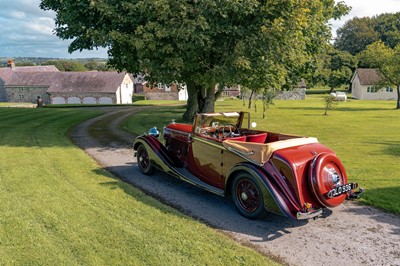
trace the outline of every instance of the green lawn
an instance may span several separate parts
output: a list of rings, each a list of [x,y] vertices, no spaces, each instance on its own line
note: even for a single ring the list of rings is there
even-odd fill
[[[255,102],[258,112],[254,112],[254,108],[250,110],[254,121],[258,124],[257,128],[271,131],[317,137],[321,143],[333,149],[342,161],[346,168],[350,180],[358,182],[366,191],[361,201],[365,203],[400,215],[400,110],[395,110],[395,101],[363,101],[351,100],[339,103],[336,109],[328,111],[329,116],[324,116],[324,104],[321,96],[313,95],[307,97],[306,101],[290,101],[276,100],[274,105],[267,111],[267,117],[262,120],[262,101]],[[160,129],[174,117],[178,122],[185,108],[161,107],[160,111],[155,109],[128,120],[125,126],[126,129],[138,133],[146,132],[150,126],[158,126]],[[216,101],[216,111],[222,111],[243,110],[248,111],[241,100],[234,100]],[[143,119],[151,116],[152,119]]]
[[[115,178],[68,140],[66,132],[74,124],[99,114],[93,111],[72,109],[48,109],[0,108],[0,265],[263,265],[276,264],[269,259],[246,247],[241,246],[226,236],[207,226],[186,216],[148,196],[131,186]]]

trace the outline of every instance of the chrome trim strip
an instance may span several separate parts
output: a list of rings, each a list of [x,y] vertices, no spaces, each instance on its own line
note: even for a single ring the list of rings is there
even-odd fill
[[[188,136],[189,134],[190,136],[191,132],[190,133],[174,129],[168,128],[167,129],[167,130],[172,132]],[[165,126],[164,128],[166,128]]]
[[[245,153],[230,147],[228,147],[227,150],[231,152],[248,161],[254,164],[259,166],[263,166],[263,164],[258,163],[255,161],[247,157],[246,155],[252,155],[254,152],[253,151],[248,153]]]

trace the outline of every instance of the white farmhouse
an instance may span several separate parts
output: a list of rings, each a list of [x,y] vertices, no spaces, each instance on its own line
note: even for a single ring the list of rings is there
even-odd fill
[[[352,86],[352,97],[361,100],[393,100],[397,99],[396,90],[389,86],[383,86],[379,85],[380,77],[378,69],[364,69],[360,68],[355,71],[351,80]]]

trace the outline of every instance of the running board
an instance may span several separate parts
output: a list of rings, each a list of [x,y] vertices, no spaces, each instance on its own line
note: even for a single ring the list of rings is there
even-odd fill
[[[219,189],[208,184],[198,178],[191,173],[185,168],[177,168],[171,167],[174,169],[170,169],[177,174],[172,174],[175,176],[191,184],[196,186],[213,193],[223,197],[225,196],[224,191],[225,190]]]

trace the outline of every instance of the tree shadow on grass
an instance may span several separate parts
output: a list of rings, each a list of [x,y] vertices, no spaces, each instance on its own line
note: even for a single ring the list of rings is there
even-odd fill
[[[332,110],[350,112],[358,111],[356,112],[365,111],[390,111],[394,109],[382,108],[367,108],[369,107],[363,108],[357,108],[351,107],[353,108],[347,107],[337,107]],[[292,110],[300,110],[315,111],[319,111],[324,112],[324,107],[322,103],[321,106],[322,107],[277,107],[277,109]]]
[[[376,144],[385,146],[383,150],[384,153],[395,156],[400,156],[400,141],[383,141],[379,142],[367,143],[368,144],[376,145]]]

